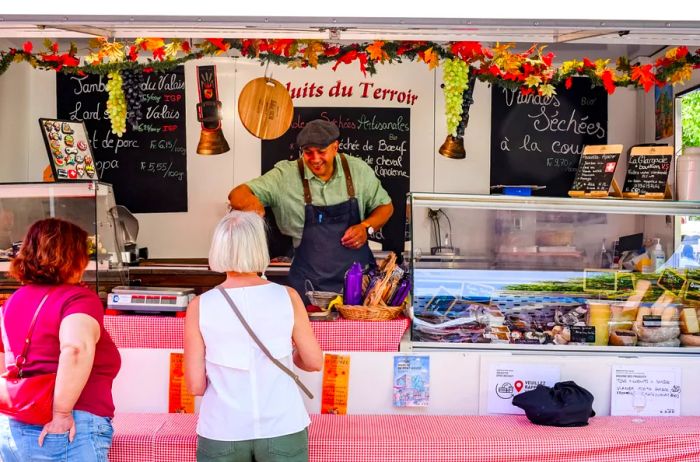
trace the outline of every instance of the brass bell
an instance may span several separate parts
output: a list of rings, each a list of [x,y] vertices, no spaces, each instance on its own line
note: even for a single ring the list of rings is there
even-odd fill
[[[453,137],[452,135],[448,135],[445,141],[439,149],[439,153],[444,156],[448,158],[457,159],[462,159],[466,157],[466,153],[464,145],[464,137]]]
[[[221,129],[217,128],[218,129],[202,129],[196,152],[201,155],[213,155],[225,153],[230,150],[230,148],[225,138]]]

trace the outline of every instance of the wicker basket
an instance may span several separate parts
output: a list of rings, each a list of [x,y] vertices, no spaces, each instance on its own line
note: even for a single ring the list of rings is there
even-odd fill
[[[376,306],[353,305],[340,305],[338,309],[340,313],[344,318],[352,320],[379,321],[391,320],[400,316],[405,306]]]
[[[307,280],[305,284],[305,288],[307,289],[306,294],[312,304],[320,308],[324,311],[328,310],[328,306],[333,299],[340,295],[339,293],[327,291],[319,291],[313,290],[313,287],[309,281]]]

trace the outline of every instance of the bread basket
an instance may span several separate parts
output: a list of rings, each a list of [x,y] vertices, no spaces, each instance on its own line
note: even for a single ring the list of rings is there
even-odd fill
[[[372,305],[368,306],[362,305],[340,305],[338,309],[340,313],[344,318],[352,320],[377,321],[393,320],[400,316],[403,311],[404,307],[400,306]]]

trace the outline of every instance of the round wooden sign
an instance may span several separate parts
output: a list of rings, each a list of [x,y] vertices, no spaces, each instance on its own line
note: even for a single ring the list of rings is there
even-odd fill
[[[252,135],[265,140],[270,140],[280,137],[287,131],[291,124],[293,116],[293,105],[292,100],[286,88],[279,82],[270,78],[261,77],[247,83],[240,94],[238,105],[238,112],[243,125]]]

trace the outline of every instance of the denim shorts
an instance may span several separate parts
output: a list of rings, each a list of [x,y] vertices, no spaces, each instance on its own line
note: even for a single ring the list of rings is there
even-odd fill
[[[197,462],[308,462],[309,458],[308,435],[308,428],[299,432],[278,437],[239,441],[219,441],[198,436],[197,445]]]
[[[85,462],[107,462],[109,450],[112,442],[113,430],[110,418],[100,417],[85,411],[72,411],[76,427],[76,433],[73,442],[68,441],[68,432],[60,434],[47,434],[42,447],[38,446],[38,439],[43,427],[21,423],[13,419],[0,415],[0,460],[7,462],[61,461],[70,462],[76,461]]]

